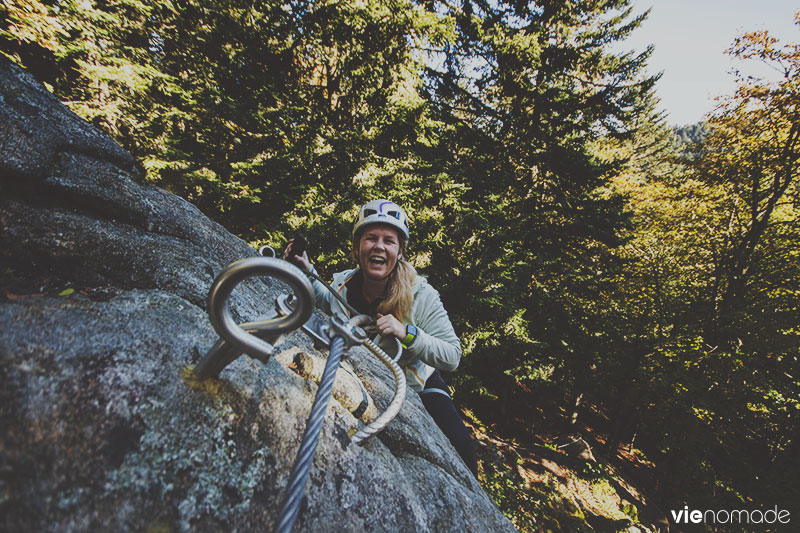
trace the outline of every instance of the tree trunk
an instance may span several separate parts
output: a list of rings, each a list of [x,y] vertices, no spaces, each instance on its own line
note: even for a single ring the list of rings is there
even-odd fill
[[[569,419],[569,423],[570,427],[574,427],[577,423],[579,415],[579,409],[584,395],[583,392],[579,392],[574,401],[572,406],[572,410]]]

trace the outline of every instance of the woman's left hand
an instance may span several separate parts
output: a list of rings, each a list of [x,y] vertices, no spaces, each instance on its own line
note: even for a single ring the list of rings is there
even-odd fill
[[[402,341],[406,337],[407,333],[406,325],[401,322],[392,315],[383,315],[379,313],[376,323],[377,330],[381,335],[386,336],[393,335]]]

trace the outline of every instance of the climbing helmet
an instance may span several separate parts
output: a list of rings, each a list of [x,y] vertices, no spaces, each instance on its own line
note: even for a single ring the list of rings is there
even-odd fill
[[[394,202],[384,199],[377,199],[367,203],[360,208],[354,223],[353,232],[353,240],[355,241],[360,233],[366,226],[379,223],[388,225],[397,229],[404,237],[407,242],[410,236],[408,220],[406,215],[402,208]]]

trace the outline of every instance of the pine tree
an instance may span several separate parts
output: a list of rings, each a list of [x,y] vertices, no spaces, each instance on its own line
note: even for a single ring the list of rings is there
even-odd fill
[[[442,121],[454,130],[442,160],[448,172],[463,179],[470,189],[465,198],[471,208],[462,221],[468,226],[457,236],[463,242],[454,261],[466,266],[452,282],[451,294],[481,295],[470,303],[464,320],[473,349],[483,354],[481,366],[471,371],[506,391],[507,373],[526,377],[536,366],[555,365],[582,382],[598,347],[593,317],[602,310],[585,307],[585,301],[600,297],[614,263],[609,251],[619,244],[618,231],[625,219],[620,198],[602,192],[604,186],[625,161],[603,159],[596,155],[597,143],[632,136],[634,119],[645,111],[654,80],[640,73],[650,52],[613,54],[608,45],[629,35],[647,14],[632,18],[629,1],[581,2],[464,2],[458,7],[436,4],[430,9],[451,19],[456,36],[441,48],[440,59],[427,73],[427,86]]]

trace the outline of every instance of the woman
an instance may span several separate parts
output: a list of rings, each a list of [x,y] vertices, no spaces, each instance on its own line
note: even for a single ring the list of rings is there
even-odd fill
[[[404,257],[409,237],[409,228],[405,212],[396,204],[387,200],[373,200],[360,209],[354,225],[352,237],[352,251],[358,267],[334,274],[332,286],[351,306],[361,313],[375,317],[377,329],[381,336],[377,343],[389,354],[395,351],[394,337],[403,342],[404,352],[399,364],[405,369],[408,384],[419,393],[428,412],[453,445],[473,474],[477,477],[477,464],[470,436],[455,407],[439,370],[452,371],[457,367],[461,356],[461,346],[438,294]],[[313,285],[318,305],[329,313],[335,312],[349,314],[345,308],[321,283],[314,281]],[[300,255],[292,255],[292,241],[284,252],[284,259],[290,259],[307,271],[316,273],[305,252]]]

